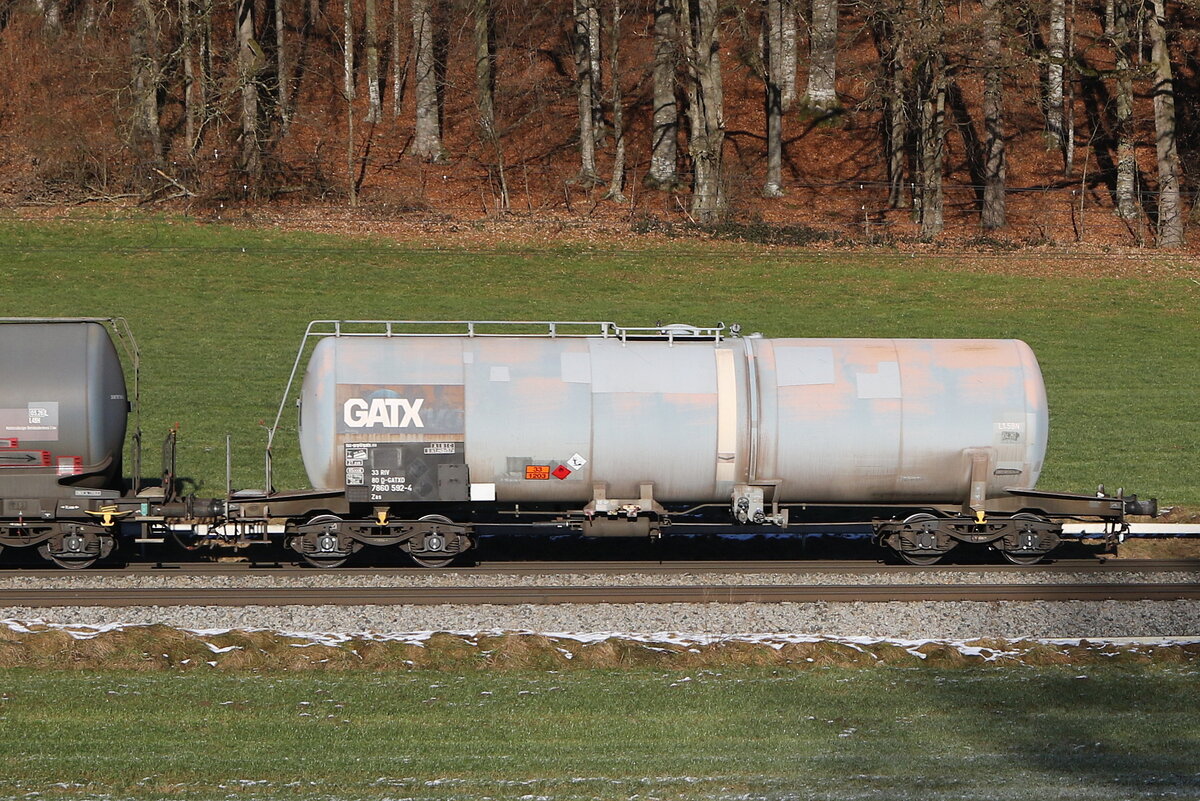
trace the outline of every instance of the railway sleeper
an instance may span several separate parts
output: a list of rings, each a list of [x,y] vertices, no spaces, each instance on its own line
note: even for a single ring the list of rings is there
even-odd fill
[[[982,521],[967,517],[941,517],[928,513],[917,513],[900,522],[879,522],[875,524],[877,544],[888,547],[908,563],[919,565],[935,564],[962,543],[989,546],[1000,552],[1008,562],[1025,565],[1037,563],[1058,546],[1062,528],[1059,523],[1029,513],[1020,513],[1006,517],[986,518]]]
[[[344,520],[332,515],[322,515],[294,528],[286,543],[310,564],[320,567],[337,567],[365,546],[383,547],[394,546],[408,554],[417,564],[427,567],[441,567],[449,564],[461,553],[473,547],[470,525],[455,523],[440,515],[428,515],[416,520],[389,520],[384,516],[375,520]]]

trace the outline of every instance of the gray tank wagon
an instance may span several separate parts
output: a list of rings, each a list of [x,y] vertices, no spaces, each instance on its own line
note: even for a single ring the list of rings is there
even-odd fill
[[[636,329],[605,323],[346,323],[328,321],[311,325],[306,339],[315,339],[299,395],[301,453],[312,485],[391,520],[405,508],[424,511],[441,525],[418,521],[408,542],[419,560],[442,561],[470,543],[465,527],[450,529],[442,513],[451,509],[477,522],[486,511],[546,519],[589,536],[658,536],[679,517],[715,510],[733,524],[781,527],[837,508],[883,508],[900,514],[875,524],[879,541],[913,563],[935,562],[960,543],[989,544],[1014,562],[1037,561],[1057,545],[1061,526],[1051,516],[1123,516],[1146,507],[1126,500],[1062,495],[1034,491],[1046,450],[1049,414],[1040,369],[1030,347],[1016,340],[775,339],[718,328],[676,326]],[[295,538],[292,545],[308,557],[345,555],[351,540],[370,541],[369,530],[329,519],[321,534]],[[419,547],[431,535],[437,548]]]
[[[113,545],[110,537],[102,541],[87,533],[94,528],[84,506],[93,501],[121,497],[125,484],[122,467],[127,423],[131,408],[122,363],[105,324],[111,321],[98,319],[19,319],[0,319],[0,465],[0,547],[38,545],[47,557],[77,555],[83,558],[106,555]],[[63,526],[53,521],[66,518],[81,521]],[[26,521],[46,521],[41,525],[25,525]]]
[[[1016,340],[769,339],[721,327],[622,328],[611,323],[313,322],[305,334],[267,444],[265,490],[228,491],[225,498],[182,497],[174,479],[174,433],[167,437],[161,481],[142,486],[139,432],[134,424],[131,476],[123,478],[121,458],[129,415],[137,406],[138,349],[122,320],[0,320],[0,547],[36,546],[43,556],[66,568],[88,567],[122,541],[144,545],[176,538],[190,548],[282,543],[314,566],[333,567],[364,547],[398,548],[426,567],[447,564],[471,547],[480,529],[570,530],[589,537],[658,537],[672,530],[779,530],[801,521],[854,520],[872,523],[878,543],[917,565],[933,563],[964,543],[991,547],[1018,564],[1038,561],[1058,545],[1063,519],[1100,521],[1115,540],[1125,532],[1127,515],[1155,514],[1157,504],[1134,497],[1048,493],[1034,489],[1047,448],[1047,399],[1038,363],[1027,345]],[[294,400],[299,406],[300,452],[313,489],[277,492],[271,484],[272,444],[285,408]],[[121,345],[135,385],[130,398],[113,336]]]

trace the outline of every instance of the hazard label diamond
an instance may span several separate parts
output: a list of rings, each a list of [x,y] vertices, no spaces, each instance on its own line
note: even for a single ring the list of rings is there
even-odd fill
[[[569,476],[572,472],[569,468],[562,464],[560,464],[552,471],[552,475],[558,479],[562,480]]]

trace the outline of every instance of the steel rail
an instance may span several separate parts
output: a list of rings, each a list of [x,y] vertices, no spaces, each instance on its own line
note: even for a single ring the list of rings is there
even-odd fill
[[[1138,584],[1008,585],[869,585],[575,587],[571,586],[513,587],[358,588],[76,589],[0,590],[0,606],[41,607],[82,606],[263,606],[306,605],[359,606],[363,605],[414,606],[446,604],[481,605],[644,604],[872,602],[969,601],[1115,601],[1200,599],[1200,583],[1172,584]]]
[[[224,576],[228,575],[309,576],[427,576],[451,574],[473,575],[642,574],[781,574],[830,573],[865,575],[907,574],[1044,573],[1101,573],[1194,572],[1200,575],[1200,559],[1117,559],[1102,557],[1094,559],[1067,559],[1027,566],[1004,564],[979,564],[919,566],[884,564],[862,560],[694,561],[498,561],[436,569],[413,566],[349,567],[322,569],[275,561],[213,562],[143,562],[73,571],[38,566],[0,565],[0,580],[7,576],[24,576],[52,578],[119,576]]]

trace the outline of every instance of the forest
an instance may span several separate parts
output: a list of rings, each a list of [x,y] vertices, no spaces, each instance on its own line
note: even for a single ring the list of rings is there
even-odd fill
[[[1193,0],[581,0],[533,3],[516,0],[3,0],[0,4],[0,203],[12,209],[111,203],[199,211],[240,207],[354,209],[356,214],[442,220],[550,218],[630,224],[637,230],[670,227],[766,226],[800,241],[1082,243],[1178,249],[1199,212],[1194,201],[1200,156],[1199,8]]]

